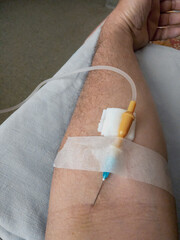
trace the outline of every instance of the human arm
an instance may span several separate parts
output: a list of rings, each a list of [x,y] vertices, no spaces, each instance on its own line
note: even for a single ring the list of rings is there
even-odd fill
[[[173,197],[168,193],[161,189],[142,183],[123,179],[113,174],[105,185],[95,208],[92,211],[92,204],[97,193],[101,180],[101,173],[55,169],[52,182],[50,202],[48,222],[47,226],[46,239],[133,239],[177,239],[176,226],[175,206]],[[145,41],[134,39],[125,27],[124,22],[119,21],[119,9],[117,8],[106,21],[104,25],[101,33],[92,65],[109,65],[117,67],[128,73],[134,79],[137,89],[138,95],[136,112],[137,114],[137,125],[135,142],[160,153],[161,155],[166,156],[166,149],[160,125],[151,95],[145,82],[134,53],[133,47],[138,48],[144,45]],[[92,136],[97,135],[97,126],[101,116],[102,110],[108,107],[114,107],[127,108],[131,93],[128,83],[122,78],[106,71],[91,72],[86,81],[76,107],[62,144],[65,142],[68,136]],[[146,110],[148,106],[149,111]]]

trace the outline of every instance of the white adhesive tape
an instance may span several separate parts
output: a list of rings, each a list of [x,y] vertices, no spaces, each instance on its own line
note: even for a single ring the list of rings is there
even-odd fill
[[[172,194],[171,188],[171,184],[170,180],[166,161],[160,154],[126,139],[122,139],[117,137],[109,137],[94,136],[90,137],[69,137],[61,151],[59,151],[54,163],[54,167],[59,168],[104,172],[109,172],[117,174],[125,178],[129,178],[138,181],[147,183],[163,189],[171,193]],[[116,148],[114,144],[121,141],[120,148]]]

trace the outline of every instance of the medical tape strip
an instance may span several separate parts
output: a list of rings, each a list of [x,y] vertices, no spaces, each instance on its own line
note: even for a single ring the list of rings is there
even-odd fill
[[[90,136],[88,137],[69,137],[66,142],[61,151],[58,153],[54,163],[54,167],[59,168],[82,170],[94,171],[101,172],[110,172],[118,175],[122,177],[131,179],[153,185],[157,187],[161,188],[167,191],[172,194],[171,185],[167,164],[167,162],[161,155],[156,152],[128,140],[115,137]],[[115,147],[117,142],[121,142],[120,148]]]

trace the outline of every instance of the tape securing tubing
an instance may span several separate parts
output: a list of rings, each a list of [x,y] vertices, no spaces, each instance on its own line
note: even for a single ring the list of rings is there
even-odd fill
[[[131,179],[153,185],[157,187],[161,188],[167,191],[172,194],[171,183],[168,170],[167,161],[158,153],[152,150],[137,144],[126,139],[123,139],[116,137],[88,136],[90,137],[69,137],[61,151],[59,151],[56,158],[54,162],[54,167],[59,168],[82,170],[94,171],[101,172],[109,172],[120,175],[122,177]],[[114,142],[121,141],[120,148],[115,147]]]

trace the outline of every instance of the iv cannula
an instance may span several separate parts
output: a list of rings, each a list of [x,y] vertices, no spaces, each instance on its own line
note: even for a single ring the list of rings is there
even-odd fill
[[[118,132],[118,137],[121,137],[116,141],[115,146],[119,148],[120,148],[122,141],[122,139],[126,137],[128,133],[133,121],[135,118],[133,114],[135,110],[136,105],[136,101],[130,101],[127,111],[124,113],[123,113],[121,121]],[[105,181],[109,176],[110,174],[110,172],[103,172],[102,177],[102,182],[98,192],[94,201],[93,206],[94,206],[96,202],[101,191],[103,185]]]
[[[107,179],[110,173],[108,172],[103,172],[102,177],[102,181],[98,192],[94,201],[93,206],[94,206],[97,200],[100,193],[105,180],[106,179]]]

